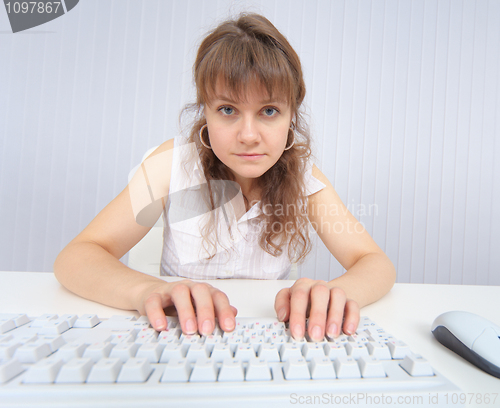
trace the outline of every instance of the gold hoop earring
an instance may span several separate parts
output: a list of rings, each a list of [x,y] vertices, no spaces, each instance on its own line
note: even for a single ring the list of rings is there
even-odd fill
[[[291,149],[294,144],[295,140],[295,136],[294,131],[291,126],[289,130],[290,131],[292,132],[293,139],[291,144],[290,145],[290,146],[284,148],[285,151],[289,150],[290,149]]]
[[[207,124],[206,124],[202,126],[199,132],[199,138],[202,145],[208,149],[211,149],[211,146],[206,144],[203,140],[202,134],[204,129],[207,128]]]

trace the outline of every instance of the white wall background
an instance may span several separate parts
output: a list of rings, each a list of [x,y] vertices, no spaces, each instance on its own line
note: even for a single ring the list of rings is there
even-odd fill
[[[500,163],[500,0],[448,0],[228,1],[83,0],[61,19],[12,35],[5,11],[0,8],[0,270],[50,271],[57,253],[125,186],[128,173],[148,148],[174,136],[178,130],[178,114],[183,105],[192,100],[191,67],[198,42],[207,30],[229,15],[245,10],[264,13],[288,38],[302,59],[308,91],[306,101],[315,140],[316,162],[333,183],[341,197],[395,263],[399,282],[500,284]],[[328,280],[343,271],[319,242],[306,264],[300,267],[300,274]]]

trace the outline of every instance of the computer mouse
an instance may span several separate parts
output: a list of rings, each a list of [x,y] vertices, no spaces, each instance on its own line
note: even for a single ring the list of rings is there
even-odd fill
[[[445,346],[484,371],[500,379],[500,327],[480,316],[469,312],[461,311],[451,311],[442,314],[434,320],[431,331],[437,340]]]

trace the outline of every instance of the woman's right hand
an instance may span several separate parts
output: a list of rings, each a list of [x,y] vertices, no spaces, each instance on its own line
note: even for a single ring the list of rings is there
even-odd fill
[[[164,308],[175,307],[183,334],[193,334],[197,332],[204,336],[212,333],[215,327],[215,318],[217,318],[220,328],[227,332],[235,329],[235,317],[237,313],[237,309],[229,304],[229,300],[226,294],[206,283],[195,282],[187,279],[179,281],[158,283],[148,286],[140,295],[138,312],[147,316],[154,329],[158,331],[164,330],[167,326],[167,322]]]

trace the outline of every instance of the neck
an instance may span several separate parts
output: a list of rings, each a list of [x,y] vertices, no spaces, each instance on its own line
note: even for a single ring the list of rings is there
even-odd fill
[[[260,192],[260,188],[258,185],[257,179],[242,179],[237,176],[235,181],[240,185],[243,195],[245,199],[245,204],[247,211],[257,202],[260,201],[261,196]]]

